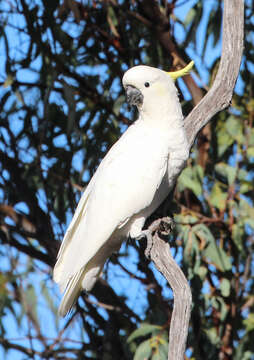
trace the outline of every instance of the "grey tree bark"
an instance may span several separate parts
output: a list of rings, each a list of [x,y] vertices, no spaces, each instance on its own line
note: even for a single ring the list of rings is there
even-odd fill
[[[244,0],[224,0],[223,19],[222,51],[220,65],[214,82],[210,90],[186,118],[184,124],[189,142],[189,148],[191,148],[199,132],[212,118],[215,114],[229,106],[231,101],[237,77],[239,72],[243,49],[244,25]],[[173,291],[174,299],[174,304],[169,334],[169,345],[168,360],[183,360],[185,351],[191,310],[192,295],[188,282],[180,268],[172,257],[168,243],[163,240],[163,232],[159,228],[159,223],[164,222],[168,223],[170,218],[155,220],[150,226],[149,229],[153,235],[153,239],[152,244],[148,243],[146,254],[154,263],[158,270],[162,273],[169,283]],[[168,229],[167,234],[171,230]]]

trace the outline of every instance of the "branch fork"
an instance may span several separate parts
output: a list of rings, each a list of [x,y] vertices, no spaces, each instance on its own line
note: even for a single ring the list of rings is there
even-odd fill
[[[191,148],[199,132],[211,119],[215,114],[224,109],[230,105],[235,84],[239,71],[243,49],[244,25],[244,0],[224,0],[223,17],[223,29],[222,50],[220,66],[213,85],[206,95],[185,119],[184,125],[189,143],[189,148]],[[147,237],[147,248],[144,255],[152,260],[157,268],[167,280],[173,291],[174,297],[174,304],[169,335],[169,345],[168,360],[183,360],[185,351],[191,307],[192,298],[191,291],[186,278],[180,268],[174,260],[170,251],[170,248],[163,238],[163,231],[160,231],[161,222],[164,223],[166,218],[162,218],[154,221],[144,233]]]

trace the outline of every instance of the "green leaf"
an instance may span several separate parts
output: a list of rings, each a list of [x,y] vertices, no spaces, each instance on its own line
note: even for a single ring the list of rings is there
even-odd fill
[[[124,95],[120,95],[116,100],[114,103],[113,109],[114,113],[118,116],[120,112],[120,110],[125,100],[125,96]]]
[[[221,271],[225,271],[231,269],[231,264],[230,259],[226,254],[223,249],[222,249],[216,245],[215,239],[213,235],[207,226],[203,224],[198,224],[194,226],[193,225],[192,230],[195,234],[197,236],[200,238],[201,242],[203,241],[204,243],[208,244],[203,251],[204,256],[209,258],[214,265],[218,267]]]
[[[114,35],[115,37],[119,37],[119,32],[118,34],[117,28],[118,22],[116,14],[113,7],[112,6],[108,6],[108,12],[107,19],[110,29]]]
[[[223,321],[224,321],[228,313],[228,308],[223,298],[219,296],[213,296],[211,300],[211,304],[220,314],[220,320]]]
[[[231,185],[234,183],[236,176],[237,172],[237,168],[232,166],[230,166],[222,162],[220,162],[215,166],[215,170],[221,175],[227,178],[228,184]]]
[[[167,354],[165,355],[166,354],[159,349],[161,348],[159,344],[158,348],[153,355],[151,359],[152,360],[167,360],[168,356]]]
[[[254,146],[254,128],[250,128],[252,129],[249,129],[248,145],[252,147]],[[250,105],[251,105],[250,107],[250,112],[254,111],[252,110],[254,108],[254,99],[252,99],[249,104]],[[252,108],[251,110],[251,106]]]
[[[152,359],[159,360],[167,359],[168,357],[168,336],[165,332],[163,333],[160,332],[160,334],[150,339],[151,346],[153,350],[153,354]]]
[[[199,276],[202,282],[204,280],[207,274],[208,270],[205,266],[200,266],[196,269],[195,274]]]
[[[206,242],[204,243],[214,242],[215,240],[213,235],[207,226],[203,224],[198,224],[192,227],[192,231],[201,239],[199,240]]]
[[[33,320],[37,322],[38,325],[37,305],[37,296],[34,288],[30,283],[22,294],[22,301],[24,308],[26,312],[28,311],[32,314],[33,318]]]
[[[195,168],[187,167],[182,172],[178,180],[178,184],[180,192],[181,191],[185,189],[183,188],[188,188],[193,191],[196,196],[198,196],[202,194],[202,188],[201,183],[197,176],[197,173]]]
[[[154,331],[161,331],[162,327],[162,326],[145,323],[143,323],[139,326],[141,327],[137,329],[128,337],[127,342],[129,343],[135,339],[139,337],[148,335],[148,334],[153,332]]]
[[[218,345],[220,342],[220,336],[219,338],[217,330],[214,326],[213,328],[207,329],[206,328],[205,332],[208,337],[210,341],[213,345]]]
[[[226,123],[226,127],[228,134],[230,134],[232,137],[234,139],[241,143],[242,143],[244,139],[243,134],[243,127],[242,120],[234,116],[230,116],[227,120]]]
[[[189,224],[194,224],[196,223],[198,219],[197,217],[192,215],[188,215],[176,214],[174,217],[174,222],[175,220],[176,224],[178,223],[182,225],[183,226]]]
[[[230,146],[233,144],[234,140],[231,135],[229,135],[225,128],[220,128],[218,125],[217,129],[217,133],[218,149],[218,155],[221,156],[224,154],[224,153],[228,148]]]
[[[253,158],[254,156],[254,146],[250,146],[252,147],[248,147],[247,150],[247,155],[249,158]]]
[[[160,358],[158,358],[162,360],[164,359],[166,360],[168,357],[168,350],[169,352],[168,345],[169,347],[168,341],[163,341],[165,342],[160,342],[158,347],[158,351]]]
[[[161,359],[160,354],[158,350],[156,350],[151,359],[152,360],[160,360]],[[164,360],[164,357],[163,358]]]
[[[251,339],[248,333],[248,331],[240,340],[235,350],[236,350],[235,353],[234,360],[253,360],[253,352],[249,351],[244,351],[244,350]]]
[[[198,247],[198,243],[197,238],[194,232],[193,232],[191,228],[190,231],[187,233],[185,233],[184,242],[185,246],[184,247],[184,259],[187,264],[192,264],[193,258],[193,253],[196,248],[197,251]]]
[[[197,176],[201,182],[203,182],[204,176],[204,171],[203,167],[199,166],[201,165],[197,165],[194,167],[196,172]]]
[[[203,12],[203,7],[202,3],[198,2],[191,8],[191,9],[187,15],[184,22],[185,28],[189,27],[188,28],[186,35],[186,36],[182,45],[184,47],[188,44],[192,42],[196,48],[196,34]]]
[[[241,198],[239,203],[240,215],[243,217],[251,219],[254,219],[254,209],[245,199]]]
[[[253,188],[253,182],[249,181],[242,180],[240,186],[240,193],[243,194],[247,192],[252,190]]]
[[[217,182],[216,182],[213,187],[210,196],[210,200],[211,204],[220,210],[222,210],[225,208],[227,196],[227,193],[223,192],[221,188]]]
[[[239,169],[238,174],[238,179],[244,181],[245,181],[248,175],[248,172],[247,171],[243,169]]]
[[[133,360],[145,360],[149,358],[152,352],[151,344],[150,343],[150,339],[147,340],[143,342],[138,346],[134,356]]]
[[[251,351],[245,351],[241,360],[253,360],[253,352]]]
[[[244,219],[244,224],[247,225],[248,225],[254,229],[254,219],[252,218],[246,218],[248,219]]]
[[[223,278],[220,284],[220,287],[222,296],[227,297],[230,295],[230,291],[231,285],[229,280],[225,278]]]
[[[176,228],[178,233],[178,237],[181,239],[184,239],[185,238],[185,234],[189,232],[190,228],[189,226],[180,224],[176,222]]]
[[[220,271],[224,272],[230,270],[232,266],[231,264],[230,257],[226,254],[224,250],[216,245],[215,240],[214,242],[210,242],[208,246],[204,249],[203,253],[205,257],[206,257],[210,260],[212,264],[216,266]]]
[[[251,313],[247,316],[249,317],[244,320],[243,321],[244,325],[245,325],[247,333],[248,332],[254,330],[254,314],[252,313]]]
[[[243,224],[238,222],[238,223],[233,224],[232,229],[232,238],[239,251],[241,251],[243,250],[243,246],[242,242],[243,240],[244,230],[242,225]]]
[[[190,23],[192,23],[196,15],[196,11],[195,8],[191,7],[186,16],[184,21],[184,25],[187,27]]]

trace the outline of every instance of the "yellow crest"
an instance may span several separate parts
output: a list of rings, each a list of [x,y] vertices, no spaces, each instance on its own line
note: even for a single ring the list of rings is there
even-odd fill
[[[174,81],[178,78],[186,75],[189,74],[194,65],[194,61],[192,61],[182,69],[174,72],[166,72]]]

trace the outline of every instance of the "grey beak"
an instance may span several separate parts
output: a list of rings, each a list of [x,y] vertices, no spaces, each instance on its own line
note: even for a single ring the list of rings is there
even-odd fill
[[[127,102],[131,105],[133,105],[137,106],[142,105],[143,101],[143,96],[141,92],[136,88],[130,85],[128,85],[125,87],[126,93]]]

